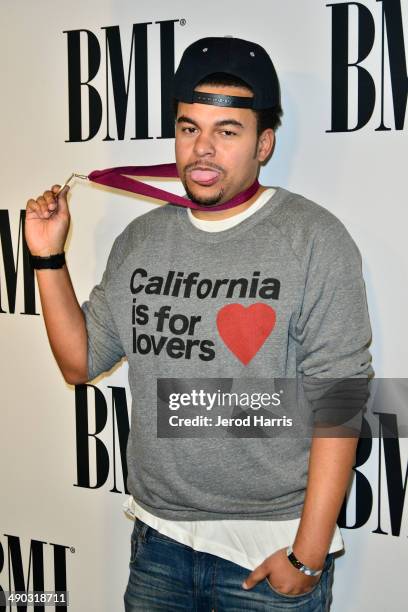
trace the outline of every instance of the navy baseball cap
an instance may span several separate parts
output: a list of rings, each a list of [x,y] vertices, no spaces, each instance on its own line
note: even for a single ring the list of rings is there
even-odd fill
[[[195,102],[225,106],[250,108],[254,110],[259,110],[280,105],[280,88],[277,73],[270,57],[263,47],[250,41],[230,36],[222,37],[208,37],[197,40],[185,49],[174,77],[173,86],[173,92],[175,99],[189,103]],[[199,81],[210,74],[219,72],[228,73],[245,81],[253,89],[254,97],[231,96],[193,91]]]

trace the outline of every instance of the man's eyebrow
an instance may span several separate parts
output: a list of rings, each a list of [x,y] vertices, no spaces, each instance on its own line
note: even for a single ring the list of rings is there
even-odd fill
[[[236,127],[243,128],[245,128],[243,124],[237,120],[232,118],[230,119],[226,119],[218,121],[214,124],[218,127],[222,127],[228,125],[232,125]],[[194,126],[199,127],[198,123],[194,120],[191,118],[184,115],[181,116],[177,118],[177,123],[190,123]]]
[[[217,126],[220,127],[227,125],[233,125],[237,127],[244,128],[244,125],[240,122],[238,120],[232,119],[224,119],[226,120],[221,120],[217,122],[216,123]]]

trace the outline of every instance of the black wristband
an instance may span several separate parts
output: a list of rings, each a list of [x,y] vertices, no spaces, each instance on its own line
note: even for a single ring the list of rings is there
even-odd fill
[[[318,570],[314,570],[306,565],[299,561],[295,555],[291,546],[287,546],[286,552],[288,559],[293,566],[301,572],[309,576],[316,576],[321,574],[323,570],[322,569]]]
[[[65,252],[60,253],[43,257],[30,254],[30,262],[33,269],[58,269],[63,267],[65,263]]]

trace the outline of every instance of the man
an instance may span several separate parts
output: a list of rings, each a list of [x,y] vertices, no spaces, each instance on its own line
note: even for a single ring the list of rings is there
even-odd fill
[[[162,428],[170,397],[192,396],[201,381],[201,390],[230,391],[233,384],[261,385],[272,379],[293,379],[299,404],[330,422],[330,401],[338,399],[333,381],[366,380],[372,375],[368,345],[371,337],[359,251],[342,223],[328,210],[282,188],[259,187],[245,202],[226,210],[213,210],[254,185],[261,165],[271,156],[281,112],[278,79],[266,50],[252,42],[228,37],[200,39],[185,50],[175,77],[176,164],[188,198],[201,206],[196,211],[168,204],[135,219],[114,242],[102,280],[80,308],[66,266],[48,269],[63,250],[69,225],[65,188],[55,201],[57,185],[27,205],[26,238],[34,262],[50,345],[67,383],[85,383],[127,356],[133,405],[127,455],[131,501],[136,518],[131,540],[130,578],[125,595],[125,610],[268,610],[294,608],[309,612],[329,609],[334,552],[343,548],[336,522],[355,458],[356,436],[342,437],[217,436],[209,429],[184,436]],[[340,423],[346,423],[349,406],[341,405]]]

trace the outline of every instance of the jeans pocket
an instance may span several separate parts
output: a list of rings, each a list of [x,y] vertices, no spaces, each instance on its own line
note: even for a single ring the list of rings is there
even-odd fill
[[[305,598],[313,594],[320,585],[321,579],[321,575],[316,584],[312,586],[312,588],[306,592],[298,594],[293,594],[283,593],[279,591],[272,585],[266,576],[265,581],[270,590],[279,597],[292,600],[296,599]]]

